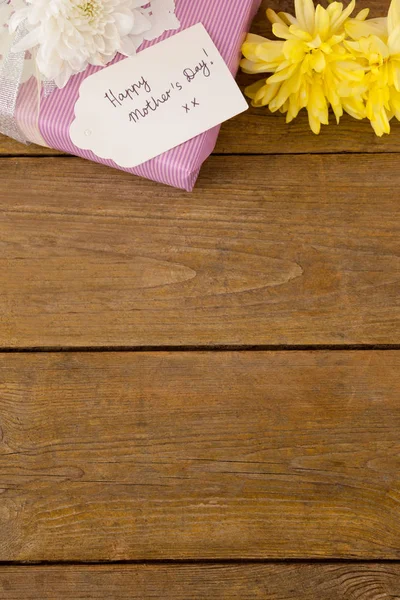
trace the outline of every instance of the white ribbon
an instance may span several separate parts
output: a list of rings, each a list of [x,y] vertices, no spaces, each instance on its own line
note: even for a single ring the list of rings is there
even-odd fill
[[[13,46],[21,40],[27,33],[24,24],[21,24],[16,31],[13,42],[0,70],[0,132],[18,141],[26,144],[28,141],[18,125],[15,115],[18,95],[24,67],[25,55],[25,51],[21,52],[13,52]]]

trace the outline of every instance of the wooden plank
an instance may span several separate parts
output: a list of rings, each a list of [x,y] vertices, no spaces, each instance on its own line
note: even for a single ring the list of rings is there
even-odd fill
[[[0,567],[0,600],[110,600],[152,600],[156,599],[169,600],[254,600],[354,600],[379,600],[400,597],[400,568],[398,564],[350,564],[248,564],[160,565],[58,566]]]
[[[0,417],[1,421],[0,470],[0,561],[82,561],[170,559],[366,558],[400,559],[399,459],[400,453],[400,351],[323,352],[56,353],[0,354]]]
[[[18,142],[1,134],[0,135],[0,157],[9,156],[54,156],[63,155],[59,151],[33,144],[26,145]]]
[[[392,135],[380,139],[376,137],[368,122],[358,122],[348,117],[344,117],[339,127],[333,125],[328,128],[324,127],[319,137],[310,132],[306,115],[302,115],[292,124],[286,125],[284,117],[262,109],[251,109],[250,111],[224,124],[216,149],[216,153],[228,154],[235,153],[277,154],[335,152],[366,152],[371,153],[400,151],[400,123],[394,121]],[[252,31],[270,37],[271,29],[264,14],[268,5],[278,10],[285,10],[293,12],[293,0],[265,0],[252,27]],[[25,146],[4,137],[0,136],[0,155],[45,155],[60,153],[36,146]],[[362,0],[357,3],[358,10],[366,6],[372,8],[371,16],[384,16],[387,12],[390,0]],[[242,74],[238,79],[242,87],[256,79]]]
[[[346,153],[354,152],[371,153],[400,152],[400,123],[393,119],[391,135],[378,138],[367,121],[359,122],[345,115],[342,119],[339,127],[332,123],[330,127],[323,127],[320,135],[316,136],[310,131],[306,114],[302,114],[292,123],[287,125],[284,117],[280,114],[273,114],[261,109],[250,108],[249,111],[223,124],[214,154],[291,154]],[[64,154],[58,151],[34,145],[27,146],[0,135],[0,156],[59,156]],[[252,80],[243,74],[238,78],[242,88]]]
[[[399,155],[353,156],[351,161],[341,156],[297,157],[213,157],[205,166],[196,191],[192,195],[143,180],[109,168],[72,159],[9,159],[0,161],[0,343],[2,347],[182,346],[217,345],[396,344],[400,342],[400,218],[398,192],[400,181]]]

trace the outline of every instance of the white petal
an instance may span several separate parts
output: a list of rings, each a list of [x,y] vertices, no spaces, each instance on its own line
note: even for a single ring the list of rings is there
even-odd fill
[[[138,35],[145,32],[150,30],[151,28],[151,24],[149,20],[141,13],[139,11],[135,11],[135,16],[134,23],[133,27],[130,32],[133,35]]]
[[[121,41],[120,53],[126,56],[133,56],[137,53],[136,52],[137,47],[133,41],[133,40],[128,37],[126,37]]]
[[[123,37],[131,33],[136,21],[134,18],[133,14],[116,13],[113,16],[119,31],[120,36]]]

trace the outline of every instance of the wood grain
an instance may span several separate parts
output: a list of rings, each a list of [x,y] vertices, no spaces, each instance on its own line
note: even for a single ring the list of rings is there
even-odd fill
[[[127,598],[313,600],[375,600],[400,598],[399,563],[289,564],[288,559],[400,559],[399,497],[400,351],[342,351],[292,352],[193,352],[0,353],[0,561],[107,561],[285,559],[284,564],[220,563],[0,567],[0,600],[119,599]],[[376,139],[369,125],[346,118],[314,137],[304,115],[290,125],[264,110],[251,109],[223,126],[214,156],[205,165],[196,191],[191,196],[44,148],[21,145],[0,135],[0,348],[21,348],[286,346],[400,343],[400,218],[398,209],[400,124],[394,123],[392,136]],[[265,7],[293,11],[292,0],[264,0],[252,31],[270,36]],[[389,0],[361,1],[358,9],[370,4],[373,16],[384,15]],[[252,78],[241,73],[238,80],[243,88]]]
[[[216,154],[271,154],[355,152],[375,153],[400,151],[400,123],[393,121],[393,135],[377,138],[367,122],[357,122],[346,115],[339,126],[323,127],[320,136],[313,135],[310,131],[306,115],[301,115],[293,124],[287,125],[282,115],[272,114],[265,109],[250,109],[248,112],[224,124],[216,149]],[[293,12],[293,0],[263,0],[262,6],[252,27],[254,32],[271,37],[271,29],[265,15],[265,10],[269,6],[278,10]],[[59,152],[37,146],[25,146],[0,135],[0,155],[59,155]],[[388,11],[389,0],[358,0],[357,5],[358,10],[366,6],[371,7],[371,16],[384,16]],[[257,78],[241,74],[238,80],[242,88]]]
[[[273,114],[261,109],[250,108],[249,111],[223,124],[214,154],[278,154],[292,154],[345,153],[356,152],[369,153],[400,152],[400,123],[393,119],[391,126],[392,130],[391,135],[378,138],[367,121],[358,122],[345,115],[338,126],[332,123],[329,127],[323,127],[320,135],[316,136],[310,131],[307,116],[302,114],[292,123],[288,125],[281,114]],[[60,156],[64,154],[52,149],[34,145],[21,144],[0,134],[0,156]],[[238,80],[242,88],[253,80],[241,73]],[[90,168],[86,162],[86,169]]]
[[[130,176],[112,169],[72,159],[9,159],[0,161],[0,343],[3,348],[33,347],[172,346],[362,344],[396,344],[400,342],[400,217],[397,191],[400,187],[400,174],[397,155],[353,156],[351,160],[340,156],[256,157],[214,157],[206,164],[196,190],[192,195]]]
[[[79,566],[52,567],[46,566],[0,567],[0,600],[144,600],[159,598],[165,600],[335,600],[371,600],[396,599],[400,597],[400,568],[398,564],[376,565],[351,563],[343,565],[315,565],[311,564],[279,565],[248,564],[242,565],[213,564],[199,565],[183,565]]]
[[[17,156],[56,156],[63,155],[63,153],[53,149],[33,144],[26,145],[0,134],[0,157]]]
[[[0,561],[99,561],[108,560],[274,558],[400,558],[399,402],[400,352],[290,352],[56,353],[0,354]]]

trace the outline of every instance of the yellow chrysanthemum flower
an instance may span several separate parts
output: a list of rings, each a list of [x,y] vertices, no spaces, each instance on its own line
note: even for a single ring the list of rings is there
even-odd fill
[[[242,69],[248,73],[257,73],[268,72],[274,75],[248,87],[245,92],[252,100],[254,106],[268,106],[272,112],[279,110],[287,114],[286,122],[291,122],[303,107],[308,111],[310,127],[314,133],[320,133],[321,124],[328,124],[330,105],[333,110],[338,122],[344,110],[356,118],[361,119],[365,117],[365,107],[362,99],[364,71],[353,54],[344,47],[343,42],[345,35],[344,25],[354,9],[356,0],[352,0],[345,10],[340,2],[333,2],[326,9],[319,4],[315,9],[313,0],[295,0],[295,16],[285,13],[276,13],[269,9],[266,14],[273,25],[273,33],[279,40],[273,41],[250,33],[243,47],[244,58],[241,63]],[[363,11],[356,17],[361,21],[367,17],[369,11]]]
[[[364,99],[366,104],[366,116],[370,120],[375,133],[379,136],[390,133],[390,121],[394,116],[400,121],[400,0],[393,0],[391,4],[387,18],[372,19],[361,22],[351,19],[346,24],[346,32],[353,41],[345,41],[346,47],[354,56],[357,60],[363,63],[366,71]]]

